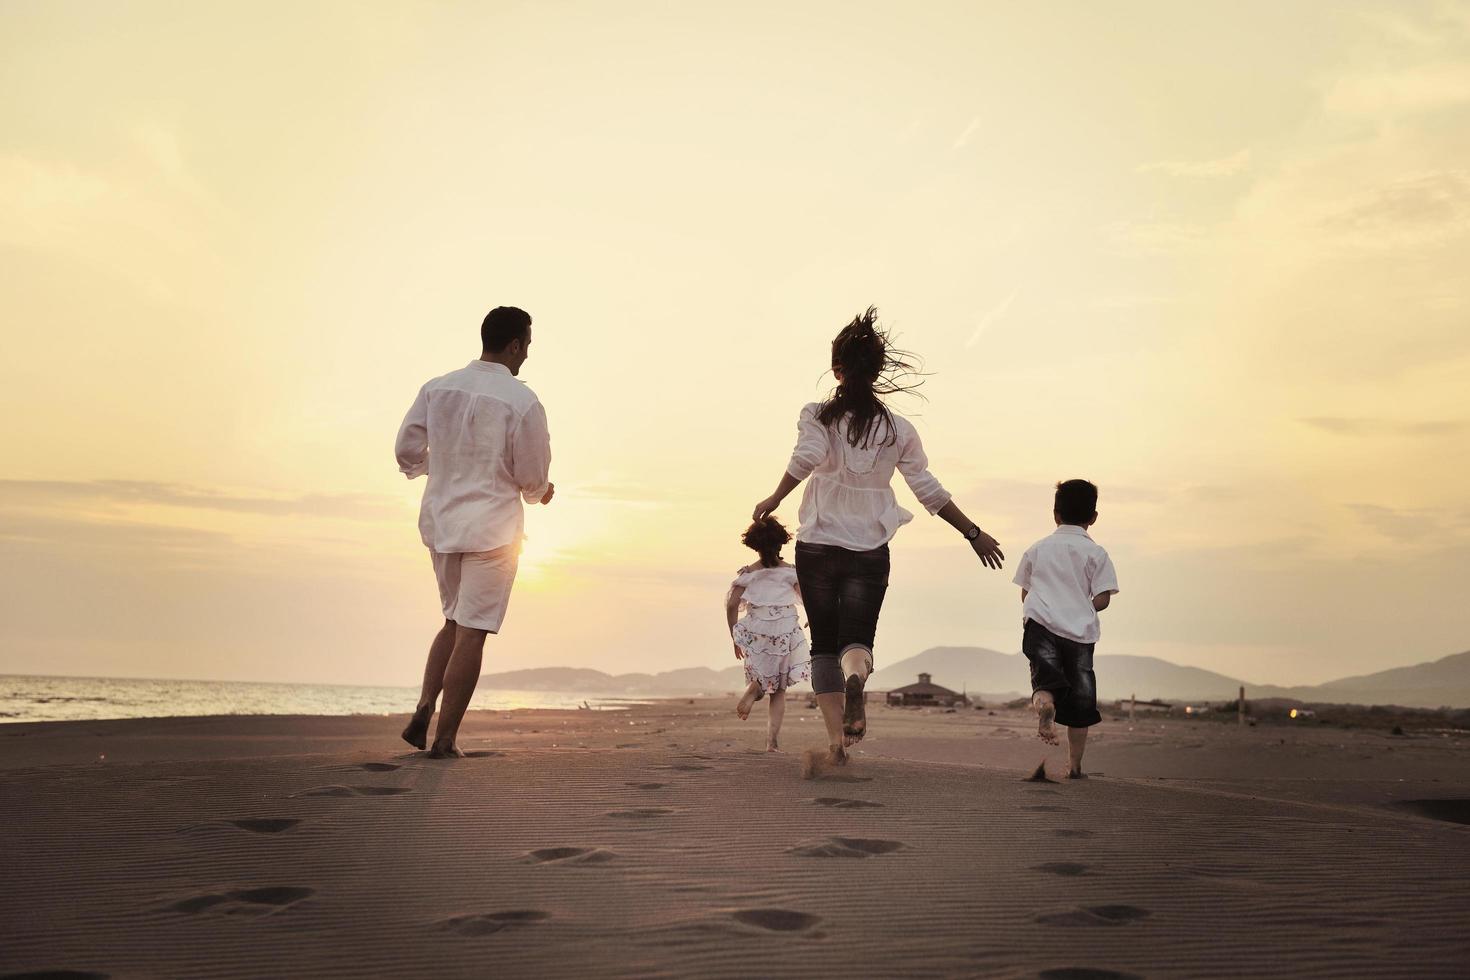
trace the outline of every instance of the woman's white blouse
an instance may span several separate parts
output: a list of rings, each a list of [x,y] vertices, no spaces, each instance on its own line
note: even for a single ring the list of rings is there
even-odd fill
[[[938,512],[952,497],[929,471],[927,457],[913,423],[894,413],[894,431],[890,433],[883,424],[866,447],[853,447],[847,440],[847,417],[828,428],[816,419],[820,404],[811,402],[802,409],[798,423],[798,439],[786,471],[795,479],[807,481],[799,512],[799,527],[796,538],[799,542],[833,545],[857,551],[872,550],[890,541],[900,526],[912,520],[913,514],[898,505],[891,483],[895,469],[901,473],[914,495],[930,514]]]

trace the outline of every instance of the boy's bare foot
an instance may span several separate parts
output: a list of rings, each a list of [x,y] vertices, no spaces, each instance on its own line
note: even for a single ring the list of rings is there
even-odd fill
[[[464,758],[464,753],[452,740],[444,739],[437,739],[428,753],[429,757],[437,759],[444,758]]]
[[[426,712],[416,711],[401,734],[402,739],[415,748],[422,750],[426,748],[427,742],[427,734],[433,711]]]
[[[848,746],[858,743],[864,738],[866,729],[865,710],[864,680],[855,674],[847,678],[845,690],[845,705],[843,723],[844,745]]]
[[[1057,734],[1054,727],[1055,711],[1055,704],[1050,700],[1039,700],[1033,700],[1033,705],[1038,715],[1038,737],[1048,744],[1054,745],[1059,744]]]
[[[754,690],[748,689],[738,702],[736,708],[736,713],[741,720],[747,720],[758,697],[760,692],[758,688]]]

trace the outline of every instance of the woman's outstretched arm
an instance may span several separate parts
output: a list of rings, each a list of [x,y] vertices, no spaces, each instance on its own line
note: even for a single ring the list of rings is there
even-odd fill
[[[999,570],[1005,557],[997,541],[982,530],[970,543],[976,554],[985,566]],[[963,534],[968,534],[972,528],[978,529],[978,525],[969,519],[952,499],[935,513]]]

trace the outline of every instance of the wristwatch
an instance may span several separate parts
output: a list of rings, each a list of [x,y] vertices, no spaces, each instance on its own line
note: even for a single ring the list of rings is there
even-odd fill
[[[963,537],[970,542],[974,542],[982,534],[981,530],[978,526],[974,526],[968,531],[964,532]]]

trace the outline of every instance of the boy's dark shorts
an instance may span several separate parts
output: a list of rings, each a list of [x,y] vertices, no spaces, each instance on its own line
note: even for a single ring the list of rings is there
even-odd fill
[[[1066,727],[1089,727],[1102,721],[1096,702],[1096,685],[1093,663],[1094,644],[1082,643],[1056,635],[1036,621],[1027,619],[1024,626],[1022,651],[1029,661],[1033,693],[1042,690],[1053,692],[1056,706],[1056,723]]]

